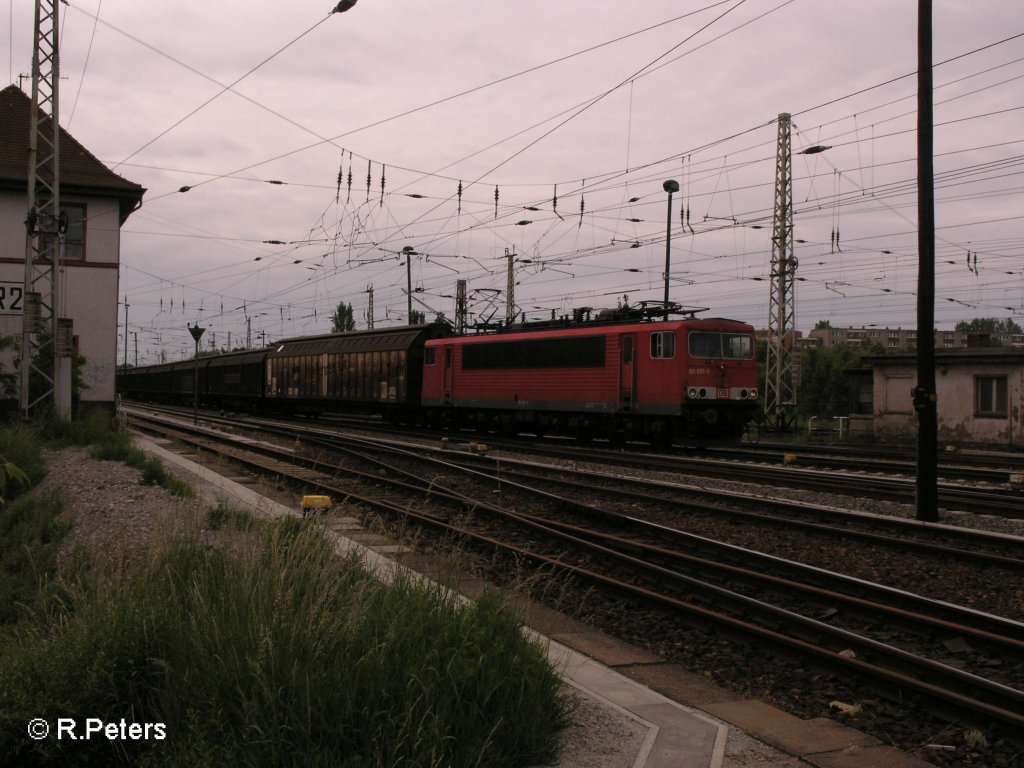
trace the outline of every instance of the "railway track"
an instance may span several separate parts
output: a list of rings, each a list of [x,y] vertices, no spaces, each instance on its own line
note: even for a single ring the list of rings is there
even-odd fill
[[[305,434],[306,455],[296,468],[296,452],[239,438],[221,448],[222,436],[203,429],[197,436],[188,424],[152,425],[184,441],[316,489],[428,527],[445,537],[456,536],[477,548],[523,561],[653,608],[662,621],[684,628],[695,622],[736,638],[749,647],[768,647],[846,680],[869,681],[880,693],[923,701],[929,710],[1010,733],[1024,733],[1024,698],[1021,666],[1024,655],[1024,626],[1018,621],[924,597],[684,531],[669,524],[625,514],[603,504],[593,476],[584,495],[563,477],[544,477],[538,465],[515,467],[506,459],[413,453],[408,447],[344,436]],[[1022,541],[1007,537],[991,537],[1002,551],[978,568],[1022,572]],[[932,558],[950,558],[957,549],[967,561],[971,546],[921,541]],[[933,659],[963,652],[965,646],[972,652],[948,664]],[[849,522],[833,527],[829,535],[848,535]],[[874,532],[871,546],[879,544],[883,534]],[[618,496],[640,491],[619,487]],[[913,524],[918,534],[933,527]],[[676,506],[680,500],[658,502]]]
[[[795,454],[795,460],[786,459],[793,451],[770,452],[752,462],[748,450],[717,449],[696,457],[689,452],[653,453],[640,445],[618,450],[590,447],[559,440],[510,439],[491,435],[478,437],[494,448],[581,463],[590,462],[633,469],[695,475],[707,478],[738,479],[755,484],[913,504],[916,488],[911,464],[904,461],[895,463],[873,462],[881,471],[898,472],[897,476],[871,473],[872,460],[861,454],[831,463],[842,471],[815,469],[800,463],[813,464],[817,460],[812,453]],[[942,482],[937,489],[940,511],[965,512],[1024,519],[1024,488],[1009,486],[1011,470],[976,470],[961,467],[955,474],[978,483],[998,483],[998,488]],[[360,429],[396,434],[397,428],[374,420],[346,418],[326,422],[352,425]],[[304,420],[285,422],[278,419],[283,434],[316,433],[323,428],[316,423]],[[446,433],[403,427],[400,434],[436,439],[447,434],[452,440],[471,439],[468,434]],[[215,423],[222,418],[208,413],[203,418]]]
[[[1003,483],[1009,474],[1024,472],[1024,453],[1017,451],[986,450],[951,446],[949,450],[940,451],[938,467],[941,476],[948,479],[956,478],[974,481],[981,480]],[[852,462],[864,461],[867,446],[809,443],[798,445],[782,442],[767,442],[763,440],[755,444],[743,444],[728,448],[715,448],[708,451],[712,455],[724,454],[734,458],[748,457],[754,460],[776,461],[786,453],[794,451],[804,454],[819,466],[827,466],[830,461],[836,467],[848,466]],[[874,444],[870,446],[871,455],[879,462],[879,471],[890,471],[902,473],[912,473],[915,467],[916,457],[913,450]]]

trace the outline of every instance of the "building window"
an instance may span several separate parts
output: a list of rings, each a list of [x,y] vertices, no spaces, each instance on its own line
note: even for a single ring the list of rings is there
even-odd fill
[[[1008,413],[1007,404],[1007,376],[976,376],[975,381],[975,417],[1006,418]]]
[[[65,231],[65,250],[62,257],[64,261],[85,261],[85,206],[81,204],[60,205],[60,214],[67,217],[68,227]],[[50,224],[43,226],[38,225],[39,239],[37,246],[42,253],[46,253],[51,248],[56,248],[54,241],[56,230],[51,220]]]
[[[913,378],[908,374],[883,375],[882,388],[883,406],[882,413],[887,414],[913,413],[912,394]]]
[[[67,226],[64,239],[64,252],[63,257],[64,261],[84,261],[85,255],[85,223],[86,219],[85,204],[67,204],[61,206],[61,213],[67,216]],[[52,233],[41,233],[42,240],[39,244],[39,248],[44,252],[48,251],[51,246],[57,245],[52,241],[53,235]]]
[[[85,261],[85,206],[80,204],[61,205],[61,210],[67,214],[68,224],[65,234],[64,259],[68,261]]]

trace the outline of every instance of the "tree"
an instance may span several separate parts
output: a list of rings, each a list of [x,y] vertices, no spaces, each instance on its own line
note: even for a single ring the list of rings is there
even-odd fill
[[[417,325],[425,323],[425,314],[421,311],[413,309],[410,314],[409,321],[409,325]]]
[[[882,354],[886,351],[879,344],[858,348],[845,344],[840,344],[828,347],[809,347],[803,350],[801,361],[801,380],[798,392],[798,409],[802,416],[838,417],[857,411],[857,389],[855,383],[847,374],[850,369],[858,367],[862,358],[868,355]]]
[[[356,325],[353,313],[353,306],[343,301],[339,301],[337,306],[332,315],[332,332],[346,332],[355,330]]]
[[[956,331],[964,332],[1001,333],[1013,333],[1017,334],[1022,333],[1022,329],[1011,317],[1004,320],[996,318],[976,318],[970,321],[960,321],[955,327]]]
[[[826,320],[820,320],[815,323],[814,330],[825,329],[829,329],[832,327],[830,321]]]

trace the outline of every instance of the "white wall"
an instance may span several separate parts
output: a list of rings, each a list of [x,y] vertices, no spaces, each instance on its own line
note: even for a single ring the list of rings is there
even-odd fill
[[[116,356],[120,233],[118,204],[116,200],[62,195],[62,202],[86,203],[86,249],[84,262],[67,264],[62,274],[64,311],[61,315],[73,319],[80,352],[87,359],[82,377],[89,388],[81,393],[82,402],[108,403],[114,401]],[[24,283],[24,269],[26,198],[24,194],[0,193],[0,281]],[[20,336],[22,319],[19,315],[0,315],[0,334]],[[7,371],[12,371],[13,357],[9,354],[2,360]],[[12,263],[9,259],[17,259],[22,263]]]

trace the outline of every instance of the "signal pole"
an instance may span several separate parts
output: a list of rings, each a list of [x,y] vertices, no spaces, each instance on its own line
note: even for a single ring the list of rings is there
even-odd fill
[[[193,390],[194,412],[194,425],[198,424],[198,370],[199,342],[206,328],[199,327],[197,322],[195,326],[187,326],[188,329],[194,340],[195,346],[193,372]]]
[[[368,298],[367,321],[367,326],[368,330],[374,330],[374,291],[373,286],[371,283],[367,288]]]
[[[124,307],[125,320],[124,323],[124,349],[123,368],[127,370],[128,354],[128,310],[130,306],[126,297],[125,296]]]

